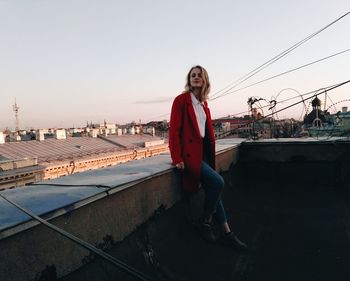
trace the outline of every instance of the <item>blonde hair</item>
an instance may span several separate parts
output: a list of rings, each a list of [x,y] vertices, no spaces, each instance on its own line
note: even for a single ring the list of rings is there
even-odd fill
[[[206,101],[210,91],[211,86],[210,83],[208,74],[205,68],[199,65],[196,65],[191,68],[187,75],[186,80],[185,90],[188,91],[192,91],[192,88],[190,83],[190,79],[192,70],[197,68],[201,70],[202,77],[203,81],[203,85],[201,89],[201,93],[200,98],[199,96],[201,102]]]

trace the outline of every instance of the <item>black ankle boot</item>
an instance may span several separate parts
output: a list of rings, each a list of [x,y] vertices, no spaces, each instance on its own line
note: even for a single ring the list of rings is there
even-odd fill
[[[202,238],[208,242],[215,242],[216,240],[216,238],[213,232],[213,229],[212,224],[204,221],[199,221],[197,226],[197,230],[199,234]]]
[[[231,247],[238,250],[247,250],[248,248],[246,244],[238,239],[238,237],[232,232],[230,232],[223,235],[221,240],[222,244],[226,246]]]

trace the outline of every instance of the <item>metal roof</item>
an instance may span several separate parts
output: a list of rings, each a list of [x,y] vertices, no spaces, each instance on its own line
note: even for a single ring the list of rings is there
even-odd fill
[[[55,139],[47,139],[43,141],[31,140],[33,141],[9,142],[0,145],[0,159],[6,159],[10,160],[21,159],[27,157],[38,157],[38,163],[67,160],[89,156],[94,154],[107,153],[126,150],[119,146],[99,138],[83,137],[69,137],[66,139],[59,140]],[[124,136],[111,136],[107,138],[121,144],[127,148],[142,147],[145,141],[160,139],[158,137],[154,137],[147,135],[126,135]]]

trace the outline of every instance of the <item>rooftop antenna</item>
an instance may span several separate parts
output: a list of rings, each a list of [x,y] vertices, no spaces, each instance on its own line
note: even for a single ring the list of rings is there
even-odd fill
[[[15,104],[13,106],[13,110],[15,114],[15,131],[18,132],[19,130],[19,111],[20,107],[18,106],[16,102],[16,97],[15,100]]]

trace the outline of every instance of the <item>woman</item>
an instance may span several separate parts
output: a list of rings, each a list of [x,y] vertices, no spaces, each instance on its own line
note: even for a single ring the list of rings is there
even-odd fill
[[[174,99],[171,113],[169,139],[169,146],[173,163],[177,169],[183,171],[183,188],[186,193],[193,193],[198,191],[201,184],[205,192],[205,202],[203,218],[200,221],[198,229],[202,237],[208,241],[212,242],[216,240],[212,229],[213,217],[214,213],[217,221],[221,226],[223,233],[221,241],[228,245],[243,249],[247,246],[237,238],[231,230],[227,222],[226,214],[221,199],[221,195],[224,185],[224,180],[215,170],[215,141],[210,112],[206,100],[210,91],[210,84],[207,71],[201,66],[198,65],[191,68],[187,75],[185,91]]]

